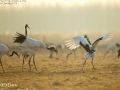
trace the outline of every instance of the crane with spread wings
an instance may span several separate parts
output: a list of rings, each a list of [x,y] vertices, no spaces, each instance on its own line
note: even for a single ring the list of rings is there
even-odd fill
[[[72,49],[70,50],[75,49],[80,46],[81,46],[86,50],[85,59],[85,60],[82,67],[82,72],[85,64],[86,64],[86,60],[91,57],[92,57],[92,59],[91,63],[93,68],[94,68],[93,61],[93,60],[95,56],[98,42],[102,40],[106,40],[107,41],[111,39],[113,35],[113,33],[111,32],[107,34],[100,37],[95,40],[93,44],[91,44],[87,35],[83,36],[78,36],[66,41],[65,40],[66,44],[64,44],[68,47],[70,48],[68,49]]]

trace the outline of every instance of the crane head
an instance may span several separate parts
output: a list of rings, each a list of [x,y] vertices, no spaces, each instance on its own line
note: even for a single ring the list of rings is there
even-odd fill
[[[29,28],[30,29],[27,23],[25,26],[25,28]]]

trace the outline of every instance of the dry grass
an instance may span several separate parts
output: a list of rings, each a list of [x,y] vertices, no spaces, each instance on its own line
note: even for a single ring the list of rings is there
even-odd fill
[[[118,90],[120,87],[120,61],[116,56],[112,57],[111,54],[107,54],[109,55],[105,58],[104,58],[102,53],[106,51],[102,48],[99,48],[98,52],[94,60],[94,65],[96,69],[92,69],[91,63],[91,59],[88,59],[84,69],[84,74],[81,70],[82,64],[84,61],[82,49],[81,51],[78,51],[77,58],[75,61],[73,55],[71,55],[68,61],[65,56],[68,52],[68,50],[66,50],[60,58],[59,60],[55,58],[53,60],[49,60],[49,52],[47,51],[45,51],[41,53],[40,51],[36,53],[36,57],[35,58],[36,64],[38,71],[35,71],[33,63],[31,61],[32,70],[30,73],[29,70],[28,60],[25,60],[24,70],[22,72],[22,57],[18,58],[15,56],[10,58],[6,56],[5,55],[2,59],[4,68],[6,72],[7,73],[3,73],[2,70],[1,66],[0,68],[0,83],[9,83],[18,84],[18,86],[13,88],[14,87],[4,87],[6,88],[5,90],[15,89],[18,90],[18,88],[21,89],[37,90],[89,90]]]

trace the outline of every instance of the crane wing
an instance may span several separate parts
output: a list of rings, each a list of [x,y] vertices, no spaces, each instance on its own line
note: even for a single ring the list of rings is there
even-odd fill
[[[107,34],[98,38],[99,39],[96,39],[92,45],[93,50],[95,50],[96,47],[99,41],[104,40],[109,41],[113,36],[113,32],[111,32]]]
[[[14,40],[13,43],[18,43],[22,44],[26,39],[26,35],[25,37],[24,35],[17,32],[16,33],[15,35],[17,36],[13,38],[15,39],[12,40]]]
[[[33,47],[35,46],[38,46],[37,40],[36,40],[26,37],[25,41],[21,44],[24,46]]]
[[[76,37],[75,37],[70,40],[66,41],[65,40],[66,44],[64,44],[68,47],[70,48],[68,49],[72,49],[70,50],[75,49],[80,46],[80,36]]]

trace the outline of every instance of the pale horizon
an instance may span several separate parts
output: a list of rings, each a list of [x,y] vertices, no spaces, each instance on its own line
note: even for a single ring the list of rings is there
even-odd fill
[[[16,31],[24,34],[24,28],[25,24],[28,24],[30,28],[29,30],[28,28],[28,34],[51,33],[49,34],[56,33],[64,33],[68,34],[79,33],[93,33],[95,32],[99,34],[100,32],[103,33],[112,32],[110,31],[120,32],[119,30],[120,28],[120,17],[119,19],[120,13],[120,1],[116,0],[28,0],[24,0],[27,2],[17,2],[17,4],[0,4],[0,15],[1,13],[0,22],[0,33],[3,34],[7,34],[14,35]]]

